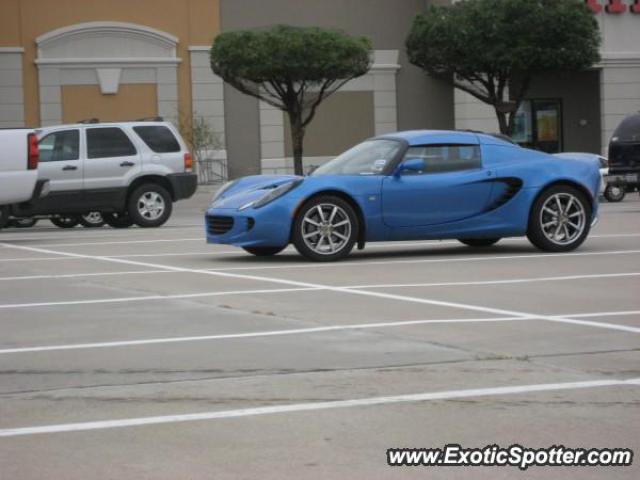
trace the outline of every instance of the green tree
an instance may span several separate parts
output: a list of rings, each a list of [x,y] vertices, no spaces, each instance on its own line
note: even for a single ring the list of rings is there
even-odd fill
[[[211,52],[211,65],[213,72],[239,91],[258,98],[273,106],[286,112],[290,121],[295,173],[299,175],[303,173],[302,157],[305,129],[312,120],[320,103],[350,80],[363,75],[369,70],[371,46],[369,39],[351,37],[339,31],[316,28],[305,28],[280,25],[266,30],[254,30],[227,32],[216,37]]]
[[[599,61],[600,36],[596,20],[583,0],[462,0],[450,6],[432,6],[423,14],[417,16],[407,39],[406,45],[410,61],[432,76],[449,82],[457,88],[494,107],[501,133],[513,135],[515,115],[529,89],[532,78],[539,73],[582,70]]]

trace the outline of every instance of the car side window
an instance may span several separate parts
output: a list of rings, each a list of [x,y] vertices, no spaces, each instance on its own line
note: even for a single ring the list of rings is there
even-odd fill
[[[478,169],[482,167],[480,148],[478,145],[427,145],[410,147],[405,154],[404,160],[416,159],[420,159],[424,161],[424,169],[420,172],[413,171],[402,173],[413,174],[431,174],[451,172],[466,170]]]
[[[79,159],[79,134],[78,130],[66,130],[54,132],[42,138],[39,142],[39,162],[45,162],[68,161]]]
[[[131,156],[137,153],[135,148],[129,138],[120,128],[114,127],[104,127],[102,128],[95,128],[87,129],[87,157],[90,159]]]
[[[137,127],[133,127],[133,129],[136,133],[154,153],[171,153],[180,152],[181,148],[177,140],[171,131],[165,126],[141,126]]]

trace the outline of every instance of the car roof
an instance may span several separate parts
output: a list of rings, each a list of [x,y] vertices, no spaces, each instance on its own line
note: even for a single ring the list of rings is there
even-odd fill
[[[138,126],[169,126],[171,123],[164,121],[128,121],[126,122],[89,122],[55,125],[43,126],[36,129],[39,131],[46,131],[56,129],[80,128],[105,127],[120,127],[127,126],[131,127]]]
[[[376,138],[400,139],[405,141],[410,145],[438,144],[457,143],[474,145],[481,144],[501,145],[513,147],[518,147],[515,144],[492,135],[478,132],[459,130],[411,130],[386,134]]]

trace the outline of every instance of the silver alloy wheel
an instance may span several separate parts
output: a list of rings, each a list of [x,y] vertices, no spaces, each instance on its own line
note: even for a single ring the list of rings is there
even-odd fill
[[[83,215],[82,216],[84,220],[88,223],[97,225],[103,223],[104,221],[101,213],[99,212],[90,212],[90,213]]]
[[[324,255],[332,255],[341,251],[348,243],[351,236],[352,225],[348,214],[339,206],[332,204],[319,204],[307,211],[303,219],[301,227],[303,240],[307,247],[317,254]]]
[[[587,223],[587,218],[585,208],[580,199],[570,193],[556,193],[548,198],[545,202],[540,212],[540,224],[542,231],[547,239],[558,245],[568,245],[579,239],[586,227]]]
[[[162,216],[166,207],[164,198],[158,193],[153,191],[149,191],[141,195],[138,200],[137,205],[138,211],[141,216],[147,220],[156,220]]]

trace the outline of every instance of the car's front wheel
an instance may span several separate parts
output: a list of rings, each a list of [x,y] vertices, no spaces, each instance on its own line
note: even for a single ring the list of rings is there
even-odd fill
[[[339,197],[324,195],[312,199],[302,206],[295,220],[293,232],[293,243],[297,250],[306,257],[315,261],[334,261],[346,257],[352,250],[356,242],[359,228],[357,215],[351,205]]]
[[[271,256],[275,255],[279,253],[287,247],[283,246],[281,247],[243,247],[244,250],[249,253],[256,256]]]
[[[74,215],[68,215],[64,216],[58,216],[50,218],[51,223],[60,228],[66,228],[64,229],[72,228],[76,227],[80,222],[79,217]]]
[[[172,212],[172,200],[168,191],[160,185],[154,184],[146,184],[139,187],[131,194],[128,205],[128,212],[134,223],[143,228],[149,228],[158,227],[164,224],[169,218]]]
[[[591,204],[585,195],[574,187],[563,185],[558,185],[545,190],[535,202],[530,215],[527,235],[532,244],[544,251],[557,252],[564,252],[574,250],[582,244],[590,231],[592,211]]]
[[[463,239],[459,239],[460,242],[471,247],[488,247],[493,245],[500,241],[500,238],[486,238],[482,239],[472,238],[474,239],[468,238]]]
[[[614,203],[621,202],[625,198],[626,194],[625,188],[621,185],[609,184],[606,188],[603,195],[607,201]]]

